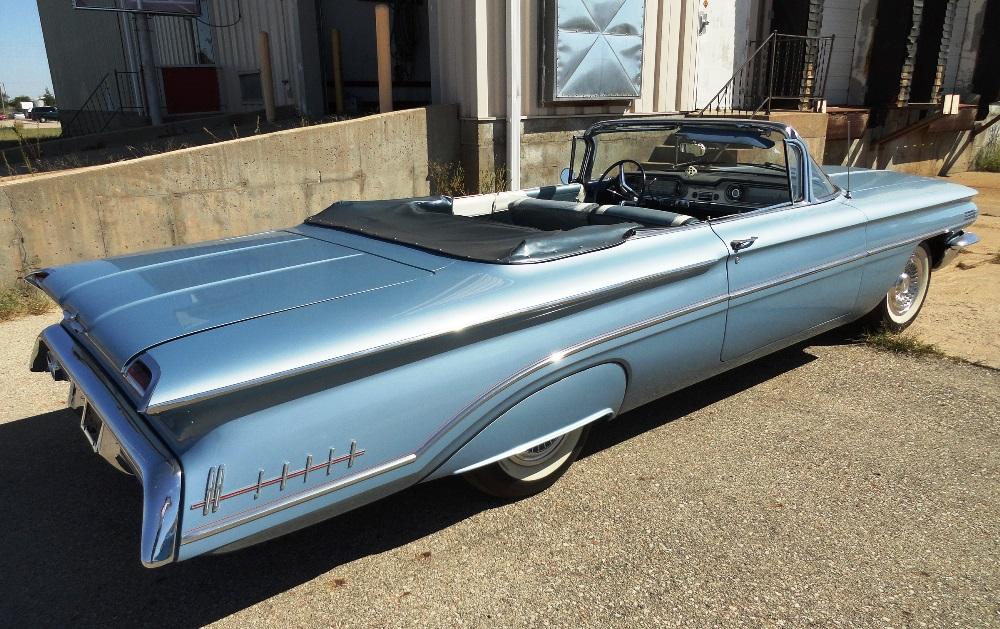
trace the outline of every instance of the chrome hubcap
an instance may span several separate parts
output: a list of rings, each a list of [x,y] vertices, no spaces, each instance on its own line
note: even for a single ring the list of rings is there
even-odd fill
[[[567,436],[563,435],[562,436],[549,440],[510,457],[514,461],[521,465],[528,466],[533,466],[541,464],[545,462],[555,453],[559,451],[559,446]]]
[[[910,257],[903,271],[898,277],[888,295],[888,306],[892,314],[898,318],[903,318],[921,302],[926,285],[927,261],[922,249],[918,249]]]

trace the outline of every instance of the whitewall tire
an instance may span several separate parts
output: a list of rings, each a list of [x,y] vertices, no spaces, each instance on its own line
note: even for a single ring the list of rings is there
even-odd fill
[[[932,259],[927,245],[921,243],[913,252],[881,303],[867,316],[871,324],[885,328],[892,332],[900,332],[910,325],[916,318],[924,304],[930,286]]]
[[[462,476],[473,486],[487,494],[503,498],[523,498],[540,492],[551,486],[558,478],[562,476],[577,457],[582,449],[590,429],[588,425],[550,440],[544,443],[486,466],[468,472]]]

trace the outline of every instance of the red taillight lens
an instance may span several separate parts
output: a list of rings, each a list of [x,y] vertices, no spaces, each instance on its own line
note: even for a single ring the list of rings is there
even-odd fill
[[[149,387],[152,378],[152,374],[149,368],[144,364],[137,360],[127,369],[127,374],[134,385],[138,388],[140,392],[144,392]]]

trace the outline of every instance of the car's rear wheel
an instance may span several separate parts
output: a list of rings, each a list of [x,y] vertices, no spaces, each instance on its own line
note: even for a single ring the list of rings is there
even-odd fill
[[[543,491],[556,482],[566,471],[578,456],[586,440],[590,427],[586,426],[555,438],[499,461],[466,473],[464,477],[471,485],[487,494],[503,498],[523,498]]]
[[[901,332],[913,322],[921,310],[929,289],[931,274],[931,254],[926,244],[920,244],[913,252],[899,275],[883,300],[867,317],[869,323],[876,327],[882,327],[893,332]]]

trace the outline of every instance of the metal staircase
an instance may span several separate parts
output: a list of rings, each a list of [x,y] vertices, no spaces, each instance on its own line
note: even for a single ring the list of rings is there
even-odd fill
[[[139,72],[124,72],[115,70],[106,74],[88,96],[83,105],[75,111],[72,117],[62,124],[62,137],[88,135],[105,131],[117,117],[128,112],[138,115],[143,112],[142,102],[137,100],[131,83],[139,77]]]
[[[756,116],[769,113],[774,109],[809,111],[824,98],[834,36],[814,37],[773,33],[760,43],[751,42],[752,52],[722,88],[694,115]]]

